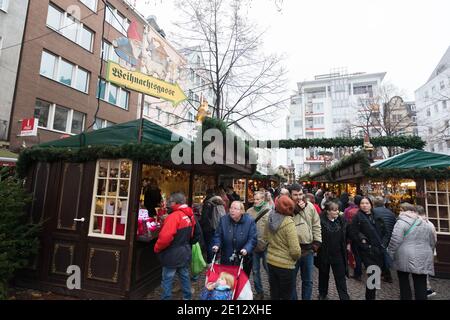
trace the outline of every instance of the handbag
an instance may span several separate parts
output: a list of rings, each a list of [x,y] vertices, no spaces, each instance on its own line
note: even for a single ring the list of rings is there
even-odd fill
[[[191,270],[193,274],[193,275],[197,275],[201,273],[206,266],[206,263],[203,257],[201,249],[199,242],[196,242],[192,247],[192,251]]]

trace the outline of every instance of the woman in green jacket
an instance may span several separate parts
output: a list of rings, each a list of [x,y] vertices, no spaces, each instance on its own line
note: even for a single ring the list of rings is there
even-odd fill
[[[301,251],[294,221],[292,217],[293,215],[295,204],[288,196],[281,196],[278,200],[275,210],[269,214],[269,220],[266,226],[264,237],[268,241],[267,262],[269,273],[269,280],[271,300],[290,300],[293,289],[295,285],[293,274],[296,262],[300,257]]]

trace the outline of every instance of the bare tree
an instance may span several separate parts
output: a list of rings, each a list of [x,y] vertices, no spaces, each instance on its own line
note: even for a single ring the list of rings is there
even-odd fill
[[[387,83],[379,88],[377,92],[368,92],[366,97],[362,97],[358,98],[358,102],[356,107],[358,112],[358,119],[352,127],[357,135],[379,136],[397,136],[413,134],[413,129],[416,125],[413,118],[415,113],[401,97],[405,94],[392,84]],[[400,148],[388,147],[388,155],[391,156],[401,151]]]
[[[252,0],[178,0],[177,7],[182,14],[181,21],[174,24],[178,29],[174,37],[178,45],[199,54],[203,57],[204,64],[196,66],[198,72],[203,72],[208,80],[203,86],[212,88],[213,95],[212,108],[212,116],[227,121],[229,126],[244,119],[269,123],[273,122],[276,116],[275,112],[280,108],[287,107],[288,97],[286,93],[286,72],[282,66],[283,58],[277,55],[265,55],[262,51],[262,38],[265,31],[259,32],[257,26],[250,22],[244,12],[250,8]],[[283,2],[274,1],[279,4]]]

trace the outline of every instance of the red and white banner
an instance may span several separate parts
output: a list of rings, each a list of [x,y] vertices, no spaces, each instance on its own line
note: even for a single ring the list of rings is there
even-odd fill
[[[28,119],[22,119],[21,133],[20,136],[37,136],[37,132],[38,120],[37,118],[32,118]]]

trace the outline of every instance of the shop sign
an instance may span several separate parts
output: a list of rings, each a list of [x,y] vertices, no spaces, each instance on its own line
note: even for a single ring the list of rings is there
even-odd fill
[[[28,119],[22,119],[21,132],[20,136],[37,136],[37,132],[38,120],[37,118],[32,118]]]
[[[178,84],[173,84],[136,71],[131,71],[123,67],[116,63],[109,61],[107,66],[106,79],[108,81],[129,89],[148,95],[160,98],[171,102],[175,108],[178,104],[188,98]]]

